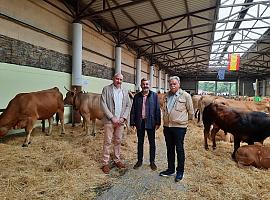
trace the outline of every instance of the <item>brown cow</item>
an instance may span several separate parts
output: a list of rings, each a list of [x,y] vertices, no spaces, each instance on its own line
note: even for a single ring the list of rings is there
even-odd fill
[[[194,116],[195,114],[195,118],[197,118],[197,115],[199,111],[199,105],[198,105],[200,100],[202,96],[200,95],[193,95],[192,97],[193,107],[195,112]]]
[[[231,99],[217,98],[216,99],[212,101],[216,104],[220,104],[225,105],[231,108],[241,111],[245,112],[250,111],[254,111],[265,112],[269,113],[269,103],[267,102],[261,102],[243,101],[239,101]],[[215,124],[213,124],[213,127],[211,131],[211,137],[210,137],[213,143],[213,149],[217,148],[216,147],[216,136],[217,132],[221,129]],[[204,134],[204,138],[206,150],[208,148],[207,139],[208,137],[209,139],[209,135]],[[230,133],[226,133],[224,134],[232,139],[234,137],[230,136]]]
[[[69,105],[73,105],[75,110],[79,110],[80,113],[83,119],[83,125],[82,123],[87,136],[90,132],[90,121],[92,121],[93,128],[92,131],[91,135],[95,136],[96,132],[96,119],[102,120],[101,119],[103,118],[104,114],[103,110],[102,110],[100,102],[101,102],[101,94],[82,92],[76,92],[76,90],[71,91],[69,89],[64,100],[64,103]],[[130,133],[135,131],[129,126],[129,122],[128,122],[126,124],[127,133]],[[129,96],[131,100],[132,100],[134,96],[132,92],[129,92]],[[123,135],[124,140],[125,135]],[[128,121],[129,121],[129,117],[128,116]]]
[[[61,122],[62,128],[62,133],[65,133],[64,126],[64,106],[63,97],[58,88],[56,87],[51,89],[34,92],[26,93],[21,93],[15,96],[9,103],[6,109],[0,116],[0,136],[7,134],[10,129],[15,128],[24,128],[27,134],[23,147],[27,147],[30,143],[30,136],[33,129],[34,125],[37,120],[42,120],[49,119],[49,123],[55,113],[58,113]],[[50,125],[49,130],[49,134],[51,134],[52,129]]]
[[[72,90],[74,91],[68,91],[64,100],[65,105],[66,104],[73,105],[75,110],[78,110],[83,118],[83,124],[85,125],[86,135],[89,135],[90,131],[90,121],[92,121],[93,126],[92,133],[93,137],[96,133],[96,119],[102,120],[103,116],[104,116],[104,112],[102,111],[100,101],[101,103],[101,96],[100,94],[92,93],[76,92],[76,90]]]
[[[270,136],[270,117],[266,113],[260,112],[246,112],[233,109],[225,105],[212,103],[206,107],[203,112],[203,116],[204,132],[205,138],[209,133],[209,131],[212,124],[215,124],[221,129],[225,132],[231,133],[234,137],[234,150],[231,157],[235,158],[235,154],[236,150],[240,147],[240,141],[246,142],[249,144],[254,144],[254,142],[263,142],[266,138]],[[205,142],[205,148],[208,149],[207,139]]]
[[[270,147],[255,145],[246,145],[238,148],[238,149],[236,152],[236,160],[238,164],[239,167],[248,166],[253,166],[257,168],[263,168],[267,169],[270,168]]]

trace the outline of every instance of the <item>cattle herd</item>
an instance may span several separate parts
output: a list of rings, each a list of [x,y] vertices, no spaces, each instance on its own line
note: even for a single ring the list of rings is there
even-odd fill
[[[269,114],[270,108],[268,99],[258,102],[239,99],[227,99],[223,97],[208,95],[193,95],[192,98],[195,112],[195,116],[198,120],[198,126],[203,126],[204,144],[205,149],[208,150],[208,139],[211,139],[213,143],[212,148],[216,149],[216,137],[219,130],[223,130],[228,141],[234,142],[234,149],[231,157],[241,166],[252,165],[259,168],[270,168],[270,148],[262,145],[264,140],[270,136],[270,119]],[[27,135],[22,147],[27,147],[30,143],[30,136],[35,124],[36,120],[44,120],[48,119],[49,123],[49,129],[48,134],[52,133],[52,120],[54,115],[58,114],[61,124],[61,133],[65,134],[64,123],[64,104],[72,105],[74,109],[79,111],[83,119],[83,125],[87,135],[95,135],[96,131],[95,125],[96,119],[102,120],[104,114],[100,106],[101,94],[88,93],[74,90],[68,90],[65,99],[57,87],[49,89],[35,92],[23,93],[17,94],[9,103],[7,107],[0,116],[0,136],[4,136],[12,129],[25,129]],[[161,109],[164,101],[164,94],[158,93]],[[245,142],[249,144],[241,147],[240,142]],[[90,123],[92,121],[93,125],[92,131],[90,131]],[[262,144],[260,145],[254,145],[255,142]],[[130,94],[131,99],[134,95]]]

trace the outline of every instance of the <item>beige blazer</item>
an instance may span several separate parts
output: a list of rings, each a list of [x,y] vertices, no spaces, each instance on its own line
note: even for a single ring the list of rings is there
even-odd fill
[[[104,113],[105,113],[103,120],[104,124],[108,123],[112,123],[111,120],[112,117],[114,117],[115,109],[115,105],[113,91],[113,84],[111,84],[109,85],[104,87],[102,91],[101,100],[101,108],[102,108]],[[130,112],[131,106],[130,97],[129,99],[128,91],[124,89],[122,89],[123,94],[123,98],[122,105],[121,113],[120,117],[124,118],[126,120],[128,117]]]

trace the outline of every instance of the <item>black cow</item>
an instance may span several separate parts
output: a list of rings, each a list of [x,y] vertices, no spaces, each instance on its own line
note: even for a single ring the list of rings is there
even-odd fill
[[[215,124],[216,125],[225,132],[231,133],[234,137],[234,150],[232,154],[232,158],[235,159],[235,154],[236,150],[240,147],[240,141],[246,142],[249,144],[254,144],[254,142],[263,142],[266,138],[270,136],[270,120],[269,116],[265,113],[261,112],[246,112],[232,109],[225,105],[221,104],[216,104],[212,103],[206,107],[203,112],[204,135],[208,136],[211,125]],[[208,147],[206,139],[205,144],[205,148]]]

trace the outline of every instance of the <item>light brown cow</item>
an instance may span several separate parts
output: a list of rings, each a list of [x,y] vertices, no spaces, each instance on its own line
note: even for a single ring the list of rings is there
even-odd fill
[[[78,92],[75,90],[72,91],[68,91],[64,100],[65,105],[66,104],[73,105],[75,110],[79,111],[83,119],[83,124],[85,125],[86,135],[90,135],[90,121],[92,121],[93,127],[91,135],[95,136],[96,132],[96,119],[102,120],[104,113],[102,110],[100,102],[101,102],[101,94],[92,93]]]
[[[58,88],[56,87],[51,89],[34,92],[28,93],[21,93],[15,96],[9,103],[6,109],[0,116],[0,136],[7,134],[10,129],[15,128],[24,128],[27,134],[23,147],[27,147],[30,143],[30,136],[33,129],[34,125],[37,120],[42,120],[49,119],[50,126],[49,129],[49,134],[51,134],[52,128],[50,123],[52,118],[55,113],[58,113],[62,127],[62,133],[65,133],[64,126],[64,118],[63,120],[64,112],[64,106],[63,97]]]
[[[197,118],[197,115],[199,111],[199,105],[198,105],[200,100],[202,96],[200,95],[193,95],[192,98],[193,106],[195,113],[195,118]]]
[[[76,92],[76,90],[70,91],[68,89],[68,91],[64,100],[64,103],[69,105],[73,105],[75,110],[79,111],[83,119],[83,125],[85,132],[86,130],[86,135],[89,135],[90,131],[90,121],[92,121],[92,125],[93,127],[91,135],[95,136],[96,132],[96,119],[100,120],[104,117],[104,113],[101,107],[101,94],[82,92]],[[130,128],[129,124],[129,120],[128,118],[126,124],[127,133],[131,133],[134,132],[134,129]],[[129,96],[131,100],[133,99],[134,95],[130,91]],[[125,135],[123,135],[123,140],[125,139]]]
[[[200,117],[202,117],[202,115],[204,108],[210,104],[211,103],[213,103],[216,99],[227,100],[223,97],[210,95],[203,95],[205,96],[201,96],[200,100],[198,102],[198,107],[199,111],[198,116],[198,123],[201,127],[202,125],[203,118],[202,120],[200,120]]]
[[[238,148],[236,152],[236,162],[237,162],[239,167],[248,166],[253,166],[257,168],[263,168],[267,169],[270,168],[270,147],[255,145],[246,145]]]
[[[157,93],[159,100],[160,104],[160,108],[162,112],[164,106],[166,93],[157,92],[159,93]]]

